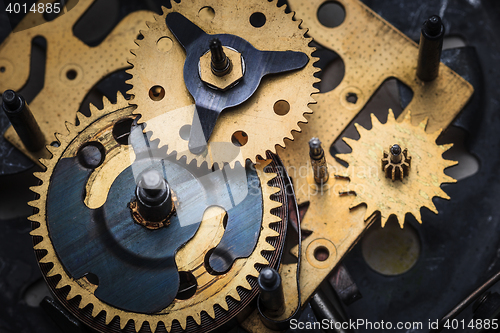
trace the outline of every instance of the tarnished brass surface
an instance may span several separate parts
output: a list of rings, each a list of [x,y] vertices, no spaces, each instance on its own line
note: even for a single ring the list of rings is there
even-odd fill
[[[8,89],[19,90],[25,85],[29,77],[32,38],[40,36],[46,39],[47,45],[44,85],[42,89],[29,105],[47,141],[46,144],[50,144],[54,133],[63,130],[65,121],[75,122],[76,113],[84,99],[94,85],[111,73],[129,67],[127,63],[130,49],[134,47],[133,41],[141,28],[145,28],[145,20],[152,16],[150,11],[137,11],[125,17],[98,46],[92,47],[88,46],[73,34],[73,26],[94,2],[94,0],[69,0],[63,10],[64,14],[49,22],[45,20],[42,13],[28,13],[15,29],[0,46],[0,67],[5,67],[5,72],[0,72],[0,92]],[[24,146],[14,129],[10,127],[5,133],[5,138],[37,164],[46,150],[34,153],[29,152]],[[73,80],[66,74],[72,71],[77,74]],[[37,3],[52,3],[52,0],[42,0]],[[73,8],[66,12],[66,8]]]
[[[221,90],[225,90],[232,86],[240,80],[243,76],[243,69],[242,58],[240,53],[232,49],[223,46],[224,52],[231,62],[232,68],[230,72],[223,76],[218,76],[213,73],[211,67],[211,52],[205,53],[200,59],[200,76],[201,80],[208,84]]]
[[[350,164],[346,171],[340,172],[341,176],[349,178],[349,183],[342,192],[355,192],[355,198],[350,207],[355,207],[363,203],[367,205],[367,214],[369,215],[376,211],[381,212],[382,226],[386,223],[390,215],[395,215],[401,227],[403,227],[406,213],[411,213],[421,224],[420,208],[425,207],[437,214],[438,212],[432,201],[435,196],[445,199],[451,199],[440,187],[443,183],[454,183],[456,180],[444,174],[444,169],[457,164],[457,162],[443,159],[442,154],[454,145],[437,145],[435,141],[442,131],[437,131],[431,134],[426,132],[426,121],[421,122],[418,126],[411,125],[410,112],[406,115],[402,122],[396,122],[393,112],[389,109],[388,122],[382,125],[372,113],[372,130],[367,130],[356,123],[356,127],[360,135],[359,141],[344,137],[344,141],[354,150],[349,154],[337,154],[336,156]],[[380,161],[383,155],[384,147],[389,147],[393,142],[398,142],[412,152],[412,169],[408,176],[400,181],[395,181],[385,176],[385,172],[380,167]]]
[[[428,117],[427,132],[432,133],[448,126],[469,100],[473,92],[472,86],[442,63],[439,77],[433,82],[422,82],[416,76],[418,48],[416,44],[358,0],[339,0],[346,13],[344,22],[336,28],[327,28],[318,21],[317,12],[325,0],[289,0],[290,7],[296,12],[296,17],[304,20],[304,26],[310,29],[308,33],[318,43],[337,52],[345,64],[345,75],[339,86],[327,93],[315,95],[318,104],[311,106],[315,114],[305,116],[309,123],[301,125],[302,133],[286,143],[286,149],[278,148],[278,152],[294,182],[294,186],[299,204],[309,202],[309,206],[302,222],[302,228],[313,232],[302,242],[301,291],[301,300],[304,305],[335,266],[356,243],[366,229],[376,218],[373,214],[365,222],[366,208],[363,204],[352,209],[354,196],[339,196],[338,192],[350,185],[347,179],[335,179],[335,174],[341,174],[345,169],[330,154],[326,155],[330,177],[329,181],[320,188],[315,184],[308,156],[308,140],[317,136],[327,147],[335,141],[363,108],[381,84],[388,78],[396,77],[413,90],[414,97],[400,117],[404,117],[412,109],[412,121],[415,126]],[[255,311],[242,325],[251,332],[269,332],[261,322]],[[311,260],[310,251],[316,246],[325,246],[330,252],[330,256],[325,262],[319,263]],[[354,104],[346,99],[349,94],[356,94],[357,100]],[[285,287],[289,284],[284,282],[285,292],[293,294],[295,290]],[[381,207],[373,207],[370,212],[381,209]],[[380,169],[380,158],[375,166]],[[295,305],[287,304],[288,308]]]
[[[313,76],[317,70],[313,65],[315,59],[310,55],[314,49],[308,46],[311,39],[304,37],[306,30],[300,28],[300,21],[292,20],[293,14],[285,14],[284,7],[278,8],[277,1],[254,1],[194,0],[177,3],[172,2],[173,9],[164,9],[163,16],[156,16],[148,24],[149,29],[141,31],[144,39],[135,41],[139,47],[131,51],[135,55],[130,62],[134,67],[128,71],[133,77],[128,82],[134,87],[128,92],[135,97],[131,102],[137,106],[137,113],[142,115],[141,121],[147,124],[146,131],[152,131],[152,139],[159,138],[162,145],[168,145],[168,151],[177,151],[178,157],[187,156],[188,162],[196,158],[199,164],[206,162],[210,165],[227,162],[233,165],[238,161],[244,166],[244,161],[248,158],[255,162],[257,155],[265,156],[267,150],[275,152],[277,145],[284,146],[284,138],[292,138],[292,131],[300,130],[298,123],[307,121],[303,114],[312,112],[308,105],[315,102],[310,95],[317,91],[312,85],[319,80]],[[180,113],[176,111],[194,106],[194,101],[184,84],[183,69],[185,58],[185,51],[167,27],[165,21],[166,15],[171,12],[179,12],[209,34],[223,33],[236,35],[244,39],[260,50],[286,51],[290,50],[304,52],[311,59],[304,69],[264,77],[255,93],[244,103],[221,113],[208,144],[208,154],[194,155],[188,150],[188,141],[180,137],[180,129],[184,126],[192,124],[194,107],[188,112]],[[250,16],[257,12],[264,13],[267,22],[260,28],[253,27],[250,22]],[[232,135],[241,131],[247,135],[248,140],[242,147],[233,147]],[[289,112],[281,116],[274,111],[274,104],[282,99],[290,104]],[[164,97],[158,101],[149,97],[150,88],[161,85],[165,91]],[[168,40],[169,49],[160,48],[157,43],[162,40]],[[165,131],[166,125],[173,130]]]
[[[39,262],[50,263],[54,265],[46,276],[60,275],[61,279],[56,288],[71,287],[67,300],[82,296],[78,306],[80,310],[89,304],[93,305],[92,314],[93,318],[104,310],[106,325],[118,316],[122,330],[129,320],[133,320],[137,332],[147,320],[154,333],[159,322],[163,322],[169,332],[173,320],[177,320],[184,329],[189,315],[199,324],[201,320],[201,312],[205,310],[210,317],[215,318],[214,305],[218,304],[224,309],[228,310],[227,295],[236,300],[241,299],[235,287],[251,289],[247,276],[258,277],[256,264],[265,265],[269,263],[262,255],[262,251],[273,251],[274,247],[268,243],[268,239],[279,235],[269,225],[281,220],[270,211],[281,206],[279,202],[273,201],[270,197],[280,190],[267,184],[277,174],[264,172],[264,168],[271,160],[263,161],[255,166],[260,179],[263,198],[263,207],[262,228],[253,253],[247,258],[237,259],[229,272],[221,275],[208,274],[204,264],[204,259],[208,251],[218,244],[224,232],[223,222],[225,211],[214,206],[207,210],[199,228],[193,239],[177,252],[176,261],[179,270],[191,271],[197,281],[198,287],[196,293],[187,300],[176,300],[163,310],[153,315],[127,312],[100,301],[94,294],[96,287],[85,278],[76,280],[67,274],[51,242],[46,220],[46,201],[52,173],[59,160],[63,158],[74,157],[83,143],[92,140],[101,142],[106,150],[106,157],[102,165],[93,172],[101,175],[89,177],[89,182],[104,178],[96,184],[87,184],[87,197],[92,197],[97,192],[98,199],[85,199],[85,203],[90,202],[96,203],[106,198],[112,182],[123,170],[105,167],[109,163],[116,165],[128,165],[135,159],[131,146],[117,144],[112,134],[113,125],[119,120],[125,118],[133,118],[134,108],[119,94],[115,105],[104,99],[104,108],[100,110],[92,106],[93,113],[89,118],[79,115],[79,126],[67,124],[68,133],[56,136],[60,143],[59,147],[47,146],[53,157],[49,159],[44,159],[40,161],[48,170],[34,174],[41,180],[41,185],[32,188],[41,198],[28,203],[39,211],[28,219],[41,225],[31,232],[31,236],[39,236],[43,238],[41,242],[35,245],[35,250],[44,250],[48,252]]]

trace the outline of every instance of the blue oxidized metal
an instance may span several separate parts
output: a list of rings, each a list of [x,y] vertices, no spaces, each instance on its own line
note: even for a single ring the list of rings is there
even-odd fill
[[[156,230],[149,230],[134,222],[127,204],[133,200],[136,184],[133,165],[126,169],[116,178],[109,191],[106,203],[101,208],[89,209],[83,202],[86,183],[92,171],[82,167],[76,158],[67,158],[59,161],[54,171],[48,193],[47,208],[47,219],[49,234],[57,254],[64,267],[73,278],[78,279],[91,272],[100,279],[95,294],[101,300],[123,310],[144,313],[154,313],[166,308],[174,299],[179,289],[179,277],[175,261],[175,253],[184,244],[192,238],[197,231],[205,209],[216,204],[227,210],[228,220],[225,233],[220,243],[213,252],[210,263],[215,271],[227,271],[236,258],[246,257],[252,253],[260,231],[263,210],[260,182],[255,170],[248,166],[244,170],[244,183],[239,177],[232,177],[224,171],[213,172],[200,177],[179,162],[162,160],[152,166],[163,173],[176,196],[176,215],[171,218],[169,226]],[[237,191],[241,192],[243,186],[247,196],[239,199]]]

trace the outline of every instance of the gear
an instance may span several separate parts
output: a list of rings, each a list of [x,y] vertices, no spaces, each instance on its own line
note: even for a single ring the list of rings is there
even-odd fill
[[[54,190],[58,167],[76,156],[92,142],[99,142],[105,150],[98,150],[106,157],[94,158],[100,154],[95,151],[89,160],[93,169],[86,181],[84,204],[89,208],[98,208],[114,198],[111,194],[112,188],[131,163],[130,155],[135,158],[136,154],[117,131],[121,124],[132,124],[134,108],[118,93],[117,104],[112,104],[105,98],[102,111],[91,105],[92,115],[88,118],[78,114],[79,126],[67,124],[68,134],[56,134],[60,146],[47,146],[52,155],[52,159],[44,159],[40,162],[46,166],[46,171],[35,173],[42,184],[31,189],[40,196],[29,204],[38,210],[30,219],[33,223],[32,235],[36,254],[46,281],[62,303],[83,322],[102,332],[117,332],[121,329],[143,332],[172,332],[183,331],[196,332],[213,328],[227,321],[251,301],[257,292],[256,279],[262,267],[276,264],[280,251],[274,251],[283,245],[285,206],[275,200],[280,198],[279,178],[274,171],[271,160],[260,161],[255,167],[259,180],[262,198],[262,223],[255,247],[248,257],[235,260],[230,270],[223,274],[211,274],[205,261],[210,250],[219,243],[224,231],[224,211],[217,207],[210,207],[206,212],[197,232],[174,256],[179,271],[188,272],[196,279],[197,288],[195,293],[186,299],[178,298],[162,310],[151,313],[141,313],[124,310],[103,301],[95,295],[102,278],[97,282],[87,275],[80,278],[73,277],[68,271],[63,253],[56,251],[54,240],[56,229],[49,223],[50,207],[59,202],[50,202],[50,192]],[[66,216],[66,220],[81,223],[72,217]],[[119,280],[121,275],[116,273],[113,278]],[[71,243],[77,242],[71,237]],[[139,228],[143,227],[131,222]]]
[[[313,66],[315,59],[311,55],[313,48],[308,46],[312,39],[304,37],[306,30],[299,27],[301,23],[293,20],[293,13],[285,14],[284,7],[277,7],[277,1],[247,1],[243,3],[230,3],[216,0],[206,1],[197,0],[193,1],[172,2],[172,9],[163,8],[163,16],[155,16],[155,22],[148,22],[149,29],[140,33],[145,37],[135,41],[139,48],[131,51],[136,56],[129,61],[133,67],[128,71],[133,77],[128,82],[134,87],[128,92],[134,96],[131,103],[137,106],[137,113],[142,115],[141,121],[147,124],[146,130],[151,131],[153,139],[159,138],[161,144],[167,144],[169,152],[177,152],[178,158],[186,156],[188,161],[197,160],[199,165],[206,161],[208,165],[229,163],[232,167],[239,161],[243,166],[246,159],[255,161],[257,156],[265,156],[267,150],[275,153],[276,145],[285,146],[284,138],[293,139],[292,131],[302,131],[297,124],[307,122],[304,114],[313,112],[307,107],[316,101],[310,96],[317,91],[312,85],[319,80],[313,76],[318,69]],[[186,87],[184,67],[186,52],[166,24],[166,16],[171,13],[180,13],[208,34],[222,33],[236,35],[242,38],[259,50],[286,51],[291,50],[303,52],[308,58],[308,63],[300,70],[264,77],[254,94],[245,102],[221,113],[209,140],[208,149],[201,156],[191,153],[187,143],[195,109],[193,98]],[[264,26],[258,26],[253,20],[256,15],[265,21]]]
[[[441,129],[431,135],[426,133],[427,120],[422,121],[418,126],[413,126],[408,114],[401,123],[395,120],[393,112],[389,109],[388,120],[384,125],[371,113],[371,117],[373,126],[371,130],[367,130],[355,123],[360,136],[359,141],[347,138],[342,139],[353,149],[351,154],[337,154],[336,157],[350,164],[346,172],[339,176],[349,178],[350,182],[342,193],[355,193],[356,196],[350,207],[356,207],[363,203],[367,205],[366,218],[376,211],[380,211],[383,227],[390,215],[395,215],[398,219],[400,226],[403,227],[406,212],[410,213],[421,223],[420,207],[426,207],[437,214],[438,212],[432,201],[433,197],[450,198],[439,186],[444,183],[454,183],[456,180],[444,174],[444,169],[457,164],[457,162],[443,159],[442,154],[454,145],[437,145],[435,141],[441,133]],[[396,145],[400,145],[406,148],[412,157],[411,171],[400,181],[393,181],[394,173],[386,179],[386,171],[379,167],[384,154],[383,147],[392,147]],[[402,156],[401,161],[406,161],[406,157]],[[394,151],[401,155],[405,153]]]

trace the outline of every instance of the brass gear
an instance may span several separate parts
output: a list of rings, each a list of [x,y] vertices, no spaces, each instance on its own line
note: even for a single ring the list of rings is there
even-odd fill
[[[389,109],[388,120],[384,125],[371,113],[372,129],[368,130],[357,124],[355,125],[360,137],[359,141],[348,138],[342,138],[352,149],[351,154],[337,154],[336,157],[348,163],[349,167],[339,176],[349,178],[349,183],[341,193],[355,193],[356,196],[350,207],[354,208],[364,203],[367,207],[365,218],[369,216],[376,211],[380,211],[383,227],[390,215],[395,215],[403,228],[406,213],[410,213],[421,223],[420,207],[425,207],[438,214],[437,210],[432,201],[433,197],[440,197],[444,199],[450,199],[448,195],[440,188],[440,184],[457,182],[453,178],[444,174],[444,169],[457,164],[459,162],[443,159],[442,154],[453,146],[453,144],[437,145],[435,141],[441,133],[441,129],[431,134],[426,133],[427,120],[422,121],[418,126],[412,126],[409,113],[400,123],[396,121],[393,112]],[[412,158],[410,173],[399,182],[386,177],[385,171],[381,168],[381,160],[384,156],[384,148],[389,147],[395,144],[405,147]]]
[[[184,330],[194,322],[200,326],[203,317],[217,318],[216,304],[226,311],[233,304],[241,299],[243,290],[257,290],[252,279],[257,278],[261,268],[276,261],[279,253],[272,244],[280,246],[276,237],[280,235],[276,230],[283,230],[275,224],[283,220],[270,212],[282,209],[282,203],[275,201],[274,197],[281,189],[269,184],[278,174],[263,170],[271,161],[260,161],[255,166],[260,180],[263,199],[263,209],[262,226],[255,249],[249,257],[235,260],[230,271],[221,275],[210,275],[203,264],[204,256],[209,249],[199,248],[216,243],[222,236],[222,215],[216,213],[203,220],[198,231],[191,240],[176,253],[176,260],[179,270],[190,270],[198,280],[198,289],[192,297],[186,300],[175,300],[166,308],[154,314],[147,314],[128,312],[105,303],[93,295],[97,287],[86,278],[74,279],[66,271],[56,252],[51,240],[46,217],[47,198],[53,172],[58,162],[63,158],[74,157],[82,143],[93,140],[101,142],[106,149],[106,158],[103,164],[93,171],[86,186],[87,194],[84,202],[89,207],[98,207],[104,203],[110,185],[119,173],[130,164],[133,151],[128,145],[117,145],[112,133],[114,124],[123,119],[134,119],[135,106],[130,106],[122,95],[118,93],[117,104],[112,104],[105,98],[102,111],[91,105],[91,117],[78,115],[79,125],[66,124],[69,133],[56,135],[60,145],[58,147],[48,146],[52,158],[39,161],[46,167],[46,172],[36,172],[35,176],[41,180],[41,185],[30,188],[40,197],[29,203],[37,212],[29,218],[33,223],[32,235],[36,254],[47,282],[62,303],[71,310],[79,319],[104,332],[116,332],[120,330],[143,332],[171,332],[173,324],[179,326]]]
[[[316,101],[310,96],[318,91],[312,85],[319,80],[313,76],[319,70],[312,65],[318,59],[312,57],[313,48],[308,45],[313,39],[304,37],[306,30],[300,27],[301,21],[293,21],[293,13],[286,14],[284,7],[277,7],[277,1],[268,1],[256,0],[241,2],[230,2],[219,0],[194,0],[190,1],[172,2],[172,8],[163,8],[163,16],[154,16],[154,22],[147,22],[149,29],[141,32],[144,38],[135,42],[140,48],[130,51],[136,56],[129,61],[133,67],[127,72],[133,76],[128,82],[133,87],[129,92],[134,97],[131,103],[137,106],[137,113],[142,115],[141,121],[147,124],[146,130],[152,132],[152,139],[160,138],[160,144],[167,144],[169,152],[176,151],[178,158],[186,155],[188,163],[193,159],[198,161],[198,166],[207,161],[209,167],[229,163],[232,167],[238,160],[243,166],[245,160],[249,159],[255,162],[257,156],[265,157],[266,151],[276,152],[276,145],[285,146],[285,139],[293,139],[292,131],[302,131],[298,124],[308,122],[304,115],[312,112],[308,106]],[[184,83],[183,68],[186,55],[182,47],[167,27],[165,21],[167,14],[178,11],[209,34],[223,33],[236,35],[246,40],[259,50],[285,51],[290,50],[303,52],[308,55],[309,61],[305,68],[296,71],[264,77],[257,90],[249,100],[227,112],[222,112],[218,120],[209,142],[208,152],[201,155],[193,155],[188,148],[188,141],[180,136],[181,128],[192,123],[194,111],[194,101]],[[264,26],[257,28],[250,23],[250,17],[256,13],[264,14],[266,19]],[[247,141],[235,153],[233,144],[235,140],[233,134],[243,133]],[[285,100],[285,111],[274,111],[275,103]]]

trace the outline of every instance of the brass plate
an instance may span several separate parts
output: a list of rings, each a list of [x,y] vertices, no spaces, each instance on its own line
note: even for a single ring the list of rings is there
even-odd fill
[[[286,149],[278,148],[278,152],[292,178],[299,203],[311,202],[302,222],[302,229],[313,232],[302,243],[301,280],[301,301],[304,306],[321,283],[344,256],[356,243],[367,228],[376,219],[374,214],[364,221],[366,206],[360,206],[350,211],[353,196],[339,196],[338,192],[348,184],[347,180],[335,179],[334,174],[341,174],[344,169],[330,154],[326,154],[330,177],[326,185],[319,189],[314,181],[309,156],[308,140],[313,137],[319,137],[327,150],[362,109],[381,84],[388,78],[396,78],[410,87],[414,93],[413,99],[401,114],[402,120],[410,109],[414,126],[429,117],[427,132],[432,133],[449,125],[470,99],[473,92],[473,87],[441,62],[439,76],[435,81],[424,83],[416,77],[418,45],[358,0],[339,0],[346,13],[344,22],[336,28],[328,28],[319,23],[316,13],[325,0],[289,0],[290,8],[296,12],[296,17],[304,20],[303,26],[310,28],[308,33],[320,44],[337,52],[344,62],[345,74],[342,82],[332,91],[314,96],[318,103],[310,106],[314,113],[306,116],[308,124],[301,124],[302,134],[294,137],[294,141],[286,141]],[[322,245],[324,238],[332,242],[331,257],[334,248],[335,259],[327,259],[328,264],[319,263],[307,256],[311,246]],[[272,332],[263,325],[256,311],[242,324],[249,332]],[[293,284],[284,281],[285,293],[294,294]],[[347,102],[348,93],[355,93],[358,97],[356,103]],[[296,279],[294,274],[284,274],[283,280]],[[295,305],[286,303],[287,310]]]
[[[0,74],[0,92],[7,89],[20,90],[27,82],[29,77],[32,39],[39,36],[44,37],[47,42],[46,65],[44,83],[44,87],[29,105],[46,139],[46,145],[55,140],[53,133],[64,131],[66,121],[74,122],[76,113],[84,99],[94,85],[111,73],[129,67],[127,60],[130,56],[130,49],[135,48],[134,40],[141,29],[146,28],[145,20],[153,15],[150,11],[137,11],[125,17],[98,46],[90,47],[74,36],[72,27],[96,0],[69,0],[59,17],[49,22],[45,21],[43,14],[29,12],[14,30],[0,46],[0,65],[5,67],[6,71]],[[35,153],[29,152],[24,146],[14,129],[10,127],[5,133],[5,138],[40,166],[38,159],[44,157],[45,149]],[[76,77],[71,81],[65,73],[72,70],[76,72]],[[37,3],[52,3],[53,1],[42,0]],[[66,7],[73,8],[66,12]]]

